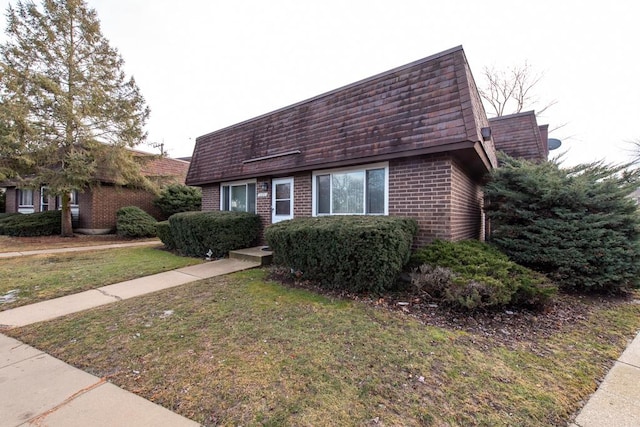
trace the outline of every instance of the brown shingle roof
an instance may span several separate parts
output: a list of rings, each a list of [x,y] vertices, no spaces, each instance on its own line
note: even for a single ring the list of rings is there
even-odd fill
[[[187,178],[189,186],[259,176],[352,164],[432,152],[456,150],[466,153],[464,160],[475,164],[469,166],[486,170],[496,165],[495,154],[491,141],[483,142],[480,131],[488,122],[461,46],[446,51],[335,90],[305,101],[197,138],[193,157]]]
[[[190,163],[187,161],[165,157],[158,157],[144,163],[141,169],[142,175],[149,177],[158,177],[171,178],[180,183],[184,184]]]
[[[534,111],[529,111],[516,114],[508,115],[489,119],[489,121],[496,150],[504,152],[512,157],[535,161],[543,161],[548,159],[548,147],[547,143],[548,129],[548,125],[538,126]]]

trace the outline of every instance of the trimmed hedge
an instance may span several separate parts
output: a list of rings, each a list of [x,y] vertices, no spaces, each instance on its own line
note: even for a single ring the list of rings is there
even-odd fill
[[[140,208],[136,206],[128,206],[119,209],[116,213],[116,232],[118,236],[132,238],[154,237],[157,235],[156,228],[157,221],[150,215]]]
[[[176,250],[183,255],[197,257],[205,257],[210,249],[214,258],[224,257],[229,251],[249,247],[253,245],[259,237],[261,228],[261,221],[259,215],[243,212],[215,211],[209,212],[187,212],[174,214],[169,219],[170,231]]]
[[[175,250],[176,246],[171,231],[169,221],[161,221],[156,224],[156,230],[157,236],[162,242],[168,250]]]
[[[0,221],[0,234],[12,236],[30,237],[37,236],[44,236],[60,234],[61,230],[61,211],[55,210],[29,214],[12,214],[4,216]]]
[[[196,187],[192,187],[180,184],[170,184],[163,188],[158,196],[152,203],[161,210],[165,218],[167,218],[176,213],[194,211],[201,211],[202,192],[200,188]]]
[[[265,232],[265,238],[274,252],[274,262],[292,269],[306,279],[316,282],[321,286],[330,289],[343,289],[355,292],[368,291],[378,293],[395,287],[398,276],[410,256],[413,239],[417,232],[417,222],[409,218],[374,216],[335,216],[331,217],[299,218],[270,225]]]
[[[21,215],[18,213],[0,213],[0,222],[9,217],[17,215]]]
[[[510,305],[521,306],[543,306],[556,294],[557,288],[545,276],[514,263],[505,255],[491,245],[478,241],[449,242],[438,240],[419,250],[412,256],[411,265],[418,266],[411,275],[414,289],[453,306],[471,309]]]

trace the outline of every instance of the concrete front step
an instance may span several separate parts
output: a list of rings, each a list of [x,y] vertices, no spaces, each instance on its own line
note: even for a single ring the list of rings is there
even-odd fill
[[[250,248],[231,251],[229,253],[229,258],[252,262],[256,262],[263,266],[271,264],[272,260],[272,251],[268,250],[268,247],[264,246],[258,246]]]

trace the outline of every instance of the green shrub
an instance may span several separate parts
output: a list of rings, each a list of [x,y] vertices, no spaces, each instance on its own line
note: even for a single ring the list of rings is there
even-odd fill
[[[343,289],[355,292],[369,291],[379,293],[394,287],[398,275],[409,259],[413,239],[417,231],[417,224],[413,219],[405,218],[374,216],[335,216],[333,217],[299,218],[270,225],[265,232],[265,238],[274,252],[274,262],[293,269],[307,279],[329,289]]]
[[[411,265],[417,266],[411,276],[414,289],[451,305],[471,309],[508,305],[541,306],[547,303],[557,290],[544,276],[510,261],[507,256],[488,244],[477,241],[449,242],[437,240],[431,244],[417,251],[411,258]]]
[[[28,214],[13,214],[5,215],[0,221],[0,234],[15,236],[42,236],[59,234],[61,231],[61,211],[54,210],[50,211]]]
[[[156,224],[156,230],[157,236],[162,242],[168,250],[172,250],[176,249],[176,245],[171,232],[169,221],[161,221]]]
[[[640,217],[637,206],[629,195],[639,184],[640,170],[627,171],[624,166],[608,166],[598,162],[564,169],[554,162],[534,163],[503,157],[503,165],[493,172],[491,181],[485,188],[487,217],[491,220],[491,241],[517,263],[546,274],[556,283],[565,288],[592,291],[617,291],[640,286]]]
[[[19,213],[0,213],[0,222],[1,222],[5,219],[11,217],[11,216],[20,215]]]
[[[162,211],[163,215],[167,218],[176,213],[194,211],[200,211],[202,198],[202,193],[200,188],[177,184],[171,184],[161,189],[159,196],[152,202]]]
[[[182,254],[187,256],[204,257],[210,250],[214,258],[222,257],[232,250],[240,249],[252,246],[259,237],[261,228],[261,221],[259,215],[243,212],[215,211],[213,212],[187,212],[174,214],[169,218],[170,230],[176,249]]]
[[[153,237],[157,236],[156,229],[156,220],[150,215],[137,206],[128,206],[119,209],[116,213],[116,234],[122,237],[134,238]]]

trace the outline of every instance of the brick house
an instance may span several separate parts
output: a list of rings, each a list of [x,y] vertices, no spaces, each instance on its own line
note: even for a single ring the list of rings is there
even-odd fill
[[[83,234],[106,234],[115,231],[117,210],[125,206],[137,206],[160,220],[161,212],[153,204],[156,195],[149,191],[115,185],[107,176],[100,178],[100,183],[83,192],[74,191],[71,195],[71,205],[74,231]],[[21,189],[8,181],[1,185],[6,188],[6,212],[32,213],[61,208],[59,198],[48,195],[46,185],[36,189]],[[189,161],[161,157],[151,158],[142,165],[142,173],[150,179],[164,183],[177,183],[184,184],[189,165]],[[148,153],[135,152],[140,156],[152,156]]]
[[[238,210],[254,212],[261,216],[264,226],[293,217],[356,214],[407,216],[417,219],[420,229],[415,245],[423,245],[437,238],[449,240],[483,239],[484,233],[482,182],[487,173],[497,165],[492,126],[487,117],[462,47],[457,47],[290,106],[197,138],[186,184],[201,187],[203,192],[203,210]],[[508,139],[506,127],[500,127],[501,137]]]

